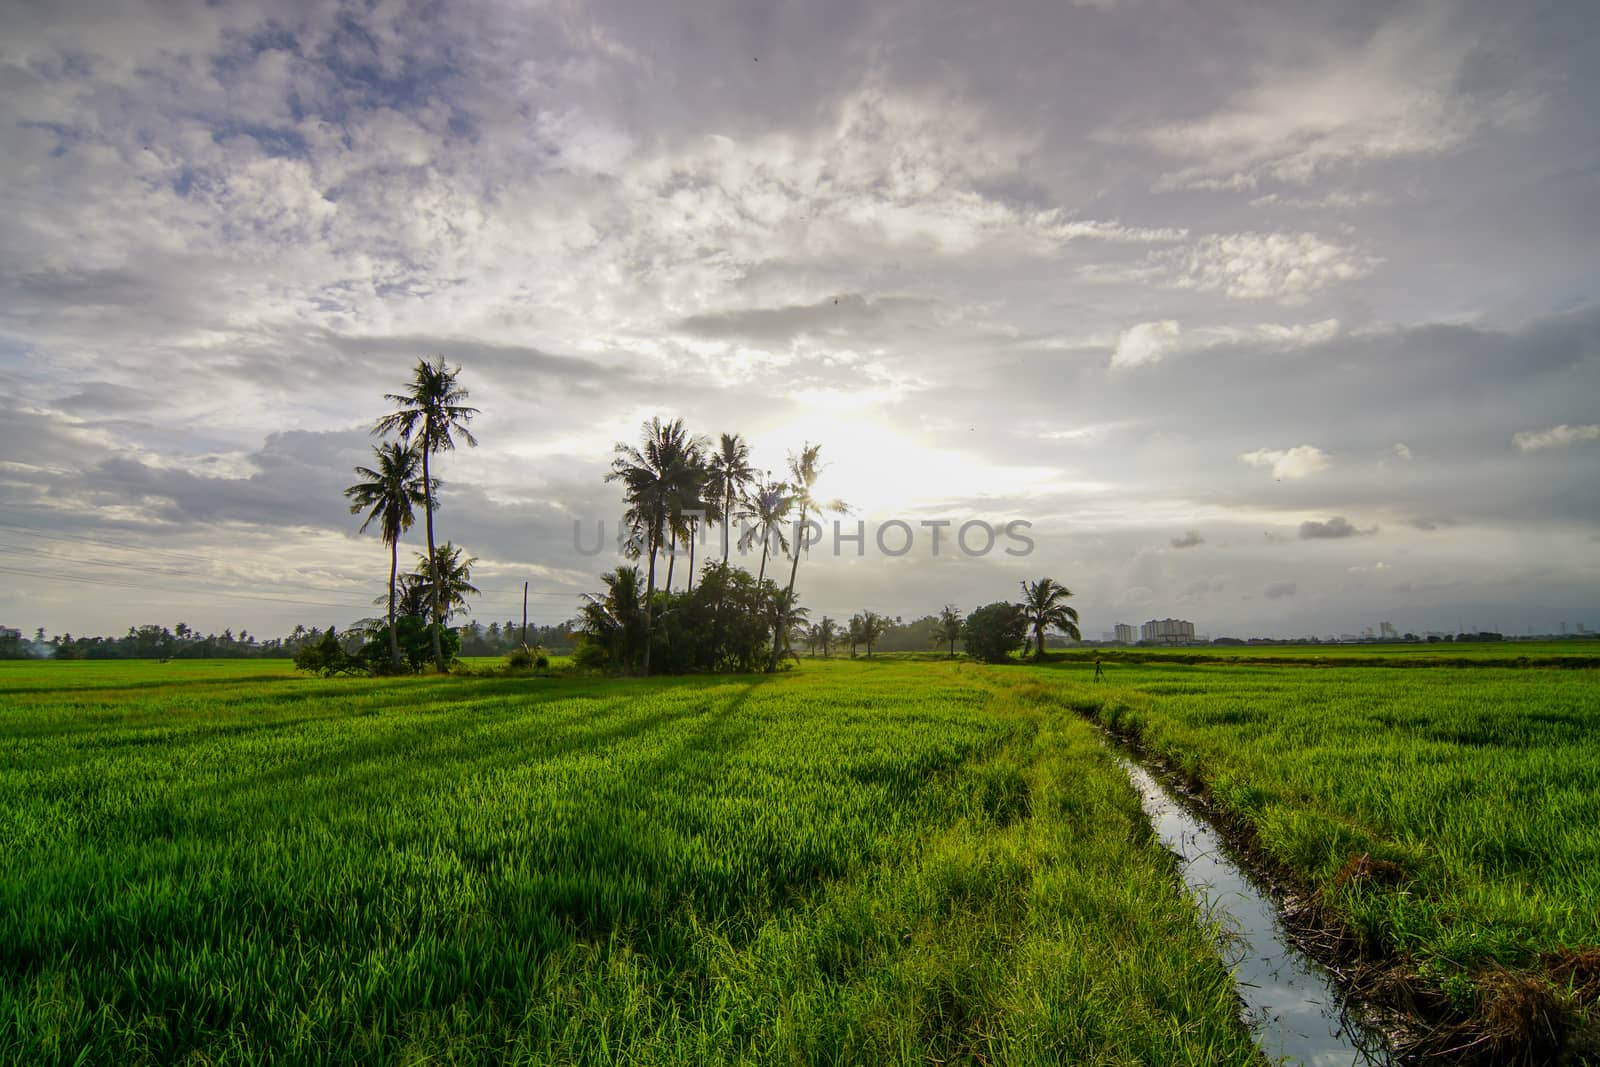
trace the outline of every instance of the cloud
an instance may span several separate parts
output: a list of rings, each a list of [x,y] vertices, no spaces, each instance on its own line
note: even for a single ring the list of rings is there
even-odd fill
[[[1266,598],[1274,600],[1292,597],[1297,593],[1298,588],[1297,583],[1290,581],[1280,581],[1272,583],[1265,587],[1263,594]]]
[[[1110,364],[1112,368],[1131,367],[1158,362],[1174,347],[1180,334],[1180,328],[1177,321],[1171,319],[1138,324],[1123,331],[1112,354]]]
[[[1300,524],[1298,536],[1302,540],[1329,539],[1339,539],[1356,536],[1376,534],[1376,527],[1366,530],[1359,530],[1341,516],[1335,516],[1325,521],[1307,521]]]
[[[1209,292],[1221,292],[1230,297],[1247,300],[1276,300],[1289,304],[1303,303],[1314,293],[1339,283],[1359,279],[1372,271],[1381,260],[1310,233],[1243,233],[1206,236],[1183,249],[1161,254],[1155,261],[1173,270],[1175,286]]]
[[[1254,342],[1267,344],[1277,348],[1301,348],[1324,344],[1338,336],[1341,326],[1338,318],[1330,318],[1319,321],[1287,325],[1275,323],[1263,323],[1248,327],[1210,327],[1205,331],[1232,342]]]
[[[1332,460],[1319,448],[1309,445],[1300,445],[1286,450],[1259,449],[1239,456],[1242,461],[1253,466],[1269,467],[1275,478],[1297,480],[1328,469]]]
[[[1481,133],[1526,122],[1540,108],[1540,96],[1522,77],[1468,77],[1482,67],[1480,32],[1452,16],[1453,4],[1420,4],[1398,10],[1354,47],[1313,46],[1302,36],[1282,42],[1269,53],[1274,59],[1256,69],[1251,83],[1204,117],[1155,125],[1142,133],[1144,142],[1170,156],[1192,162],[1162,176],[1156,189],[1250,189],[1269,181],[1303,184],[1335,168],[1442,153],[1459,147]]]
[[[1199,532],[1191,530],[1178,537],[1174,537],[1169,542],[1172,548],[1177,549],[1193,547],[1203,544],[1205,540]]]
[[[1394,455],[1403,460],[1410,461],[1413,457],[1412,451],[1405,443],[1395,443],[1392,448]]]
[[[1542,431],[1522,431],[1513,435],[1513,440],[1517,448],[1525,452],[1569,446],[1579,443],[1600,440],[1600,424],[1579,425],[1575,426],[1561,424]]]

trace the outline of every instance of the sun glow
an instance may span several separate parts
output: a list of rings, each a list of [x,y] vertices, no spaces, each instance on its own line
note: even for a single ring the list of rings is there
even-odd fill
[[[821,499],[842,499],[857,518],[887,518],[898,512],[920,512],[952,505],[969,506],[982,499],[1034,495],[1058,485],[1063,475],[1055,469],[996,465],[971,452],[890,428],[874,397],[856,405],[840,394],[824,394],[808,416],[759,435],[757,453],[766,457],[796,452],[804,441],[821,445],[822,471],[815,490]],[[773,467],[772,477],[785,478],[788,471]]]

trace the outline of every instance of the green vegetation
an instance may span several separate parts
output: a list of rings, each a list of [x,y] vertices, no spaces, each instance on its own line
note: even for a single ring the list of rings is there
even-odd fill
[[[1559,1022],[1600,994],[1596,947],[1600,942],[1600,762],[1598,678],[1589,670],[1466,669],[1396,670],[1336,666],[1188,665],[1156,661],[1116,666],[1103,686],[1087,685],[1086,667],[1073,662],[1029,671],[1036,678],[1061,680],[1061,700],[1138,739],[1148,752],[1203,788],[1212,805],[1275,865],[1314,895],[1312,919],[1369,954],[1403,961],[1411,996],[1441,1012],[1484,1022],[1504,1009],[1504,967],[1547,978],[1521,989]]]
[[[1127,787],[1087,723],[1062,711],[1027,673],[955,664],[818,662],[781,675],[647,680],[425,676],[325,680],[290,674],[288,663],[18,663],[0,671],[0,1062],[764,1062],[1254,1063],[1256,1054],[1236,1016],[1230,984]]]

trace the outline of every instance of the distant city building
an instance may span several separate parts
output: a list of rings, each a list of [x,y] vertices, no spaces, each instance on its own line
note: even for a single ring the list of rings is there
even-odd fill
[[[1129,624],[1119,623],[1114,625],[1114,640],[1122,643],[1131,644],[1135,643],[1138,638],[1135,628]]]
[[[1398,638],[1398,634],[1394,626],[1389,621],[1380,622],[1380,637],[1386,640],[1393,640]]]
[[[1148,642],[1173,644],[1193,642],[1195,638],[1195,628],[1193,622],[1169,618],[1167,619],[1146,621],[1140,628],[1141,639]]]

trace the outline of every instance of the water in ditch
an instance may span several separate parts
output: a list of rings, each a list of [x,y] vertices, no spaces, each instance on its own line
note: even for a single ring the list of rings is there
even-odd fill
[[[1182,877],[1204,914],[1219,921],[1227,935],[1221,949],[1246,1009],[1246,1019],[1260,1049],[1275,1063],[1297,1063],[1310,1067],[1344,1067],[1392,1063],[1381,1041],[1346,1017],[1333,976],[1293,946],[1272,901],[1226,853],[1220,833],[1188,809],[1142,766],[1120,755],[1117,759],[1141,797],[1142,806],[1163,846],[1179,857]]]

